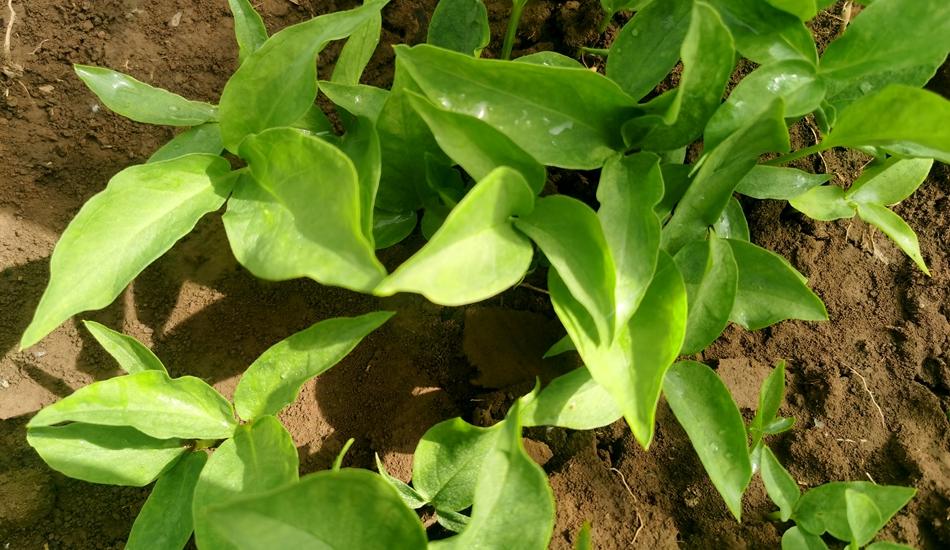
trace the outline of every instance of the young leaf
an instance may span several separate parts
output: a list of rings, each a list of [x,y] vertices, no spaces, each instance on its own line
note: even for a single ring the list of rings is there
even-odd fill
[[[854,204],[847,200],[844,190],[836,185],[823,185],[811,189],[799,196],[789,199],[789,205],[813,219],[823,221],[830,221],[847,218],[851,218],[857,213]]]
[[[720,217],[713,226],[713,230],[720,238],[747,241],[751,240],[748,222],[741,204],[735,197],[731,197]]]
[[[864,494],[850,489],[845,489],[845,500],[848,525],[851,533],[850,540],[854,545],[862,546],[868,543],[875,535],[881,523],[881,516],[880,512],[872,499]]]
[[[214,528],[218,524],[210,516],[211,509],[247,495],[262,493],[294,483],[298,480],[299,458],[291,436],[275,417],[266,416],[237,428],[233,437],[217,448],[202,471],[195,488],[192,506],[196,542],[199,548],[229,549],[242,547],[239,542],[230,541]],[[310,510],[315,501],[304,509]]]
[[[676,264],[683,277],[687,295],[688,313],[685,337],[680,354],[697,353],[709,345],[720,335],[727,325],[737,292],[738,268],[730,246],[727,241],[713,234],[707,241],[696,241],[682,248],[675,257]]]
[[[129,426],[157,439],[179,438],[186,439],[218,439],[230,437],[236,425],[231,405],[209,385],[200,379],[188,376],[172,379],[162,371],[149,370],[97,382],[81,388],[57,402],[44,408],[30,420],[28,427],[50,426],[65,422],[75,422],[114,426]]]
[[[200,473],[208,460],[208,455],[202,451],[189,453],[169,471],[159,479],[134,522],[126,546],[126,550],[182,550],[193,532],[192,501],[195,487]]]
[[[893,157],[880,164],[872,165],[865,169],[860,178],[854,182],[845,194],[846,198],[861,203],[870,203],[885,206],[897,204],[912,194],[924,181],[928,175],[933,164],[933,159],[904,159]]]
[[[220,99],[221,129],[225,146],[229,151],[236,152],[243,138],[270,128],[289,125],[304,115],[316,99],[317,89],[315,58],[329,41],[345,38],[378,13],[386,1],[371,1],[358,8],[323,15],[286,28],[271,37],[256,51],[247,57],[225,86]]]
[[[27,431],[27,441],[50,467],[70,477],[94,483],[142,487],[153,481],[187,450],[186,442],[179,439],[158,439],[150,437],[135,429],[123,426],[108,426],[79,423],[73,423],[62,426],[30,427]]]
[[[105,68],[76,64],[73,69],[79,77],[106,107],[120,115],[135,121],[149,124],[179,126],[193,126],[218,119],[218,111],[215,106],[201,102],[189,100],[166,90],[154,87],[139,81],[128,75]]]
[[[746,433],[741,415],[724,383],[712,369],[700,363],[685,361],[674,364],[667,373],[663,386],[665,396],[678,421],[683,427],[714,485],[722,496],[731,512],[737,519],[741,518],[741,498],[751,479],[752,470],[746,443]]]
[[[766,199],[789,200],[803,194],[811,189],[829,181],[832,175],[827,174],[813,174],[792,168],[757,165],[739,181],[735,191],[741,194],[758,199]]]
[[[375,295],[386,296],[403,291],[419,292],[433,302],[443,305],[459,305],[476,302],[488,298],[517,283],[528,269],[534,251],[529,241],[513,229],[509,220],[512,215],[525,215],[532,211],[534,200],[533,192],[519,173],[507,167],[501,167],[492,172],[477,184],[451,212],[442,226],[427,244],[398,268],[374,290]]]
[[[809,321],[823,321],[828,319],[824,304],[805,284],[806,280],[784,258],[748,242],[729,240],[738,268],[738,290],[730,319],[748,330],[757,330],[786,319],[797,319]]]
[[[784,533],[781,540],[782,550],[828,550],[828,547],[820,537],[812,534],[797,526],[793,526]]]
[[[752,435],[752,447],[756,445],[760,439],[765,427],[773,423],[776,419],[785,391],[785,362],[781,361],[764,381],[760,390],[756,412],[750,427]]]
[[[554,426],[577,430],[589,430],[609,425],[622,417],[622,411],[605,388],[594,381],[588,369],[582,366],[554,379],[533,398],[524,404],[522,418],[525,426]]]
[[[734,37],[738,51],[745,57],[761,65],[784,59],[799,59],[814,63],[818,60],[815,43],[811,33],[801,20],[794,16],[776,8],[761,0],[708,0],[711,5],[717,9]]]
[[[918,239],[912,228],[899,216],[885,207],[868,203],[858,203],[857,212],[861,219],[879,229],[884,233],[908,255],[925,274],[930,275],[929,271],[920,251]]]
[[[386,271],[376,258],[373,247],[362,230],[361,189],[356,171],[351,160],[337,148],[320,139],[294,129],[278,128],[247,137],[240,150],[252,173],[241,178],[228,205],[224,223],[235,257],[256,276],[270,280],[285,280],[306,276],[322,283],[362,291],[370,291],[383,277]],[[321,215],[315,216],[311,213],[313,204],[320,205]]]
[[[375,459],[378,471],[381,477],[395,489],[406,505],[415,510],[427,504],[426,499],[410,486],[398,479],[390,475],[386,469],[378,454],[376,454]]]
[[[406,238],[413,230],[417,226],[418,218],[416,212],[412,211],[392,213],[378,209],[374,209],[373,214],[373,239],[377,250],[387,248],[400,242]]]
[[[358,85],[362,74],[370,60],[379,42],[382,24],[382,16],[379,11],[375,11],[359,26],[354,30],[347,40],[337,60],[332,73],[331,81],[348,85]],[[374,0],[367,0],[364,4],[372,3]]]
[[[159,359],[146,347],[133,337],[120,333],[93,321],[86,320],[82,322],[97,341],[118,363],[121,368],[130,374],[150,370],[155,370],[167,373],[166,369]]]
[[[544,165],[581,169],[599,168],[605,160],[623,147],[620,131],[621,124],[637,113],[635,102],[614,83],[605,77],[588,70],[478,59],[426,45],[411,48],[396,45],[397,61],[406,68],[428,98],[438,105],[454,112],[479,118],[499,130]]]
[[[477,480],[488,453],[493,450],[499,429],[476,427],[457,417],[437,424],[426,432],[417,446],[414,454],[412,479],[415,490],[436,508],[456,512],[469,507],[473,502]]]
[[[267,40],[268,34],[260,15],[256,12],[249,0],[227,0],[234,19],[235,34],[239,48],[239,63],[243,63],[247,58],[261,47]]]
[[[477,57],[490,41],[490,32],[487,9],[481,0],[440,0],[434,11],[428,28],[427,43],[436,46],[467,55],[473,55]]]
[[[875,533],[879,530],[902,508],[906,505],[916,492],[913,488],[879,485],[869,482],[856,481],[828,483],[807,491],[801,498],[796,506],[793,518],[801,528],[811,533],[820,534],[827,532],[841,540],[850,541],[852,537],[847,515],[846,491],[859,492],[869,498],[879,511],[880,517],[873,527]]]
[[[335,104],[355,116],[366,117],[375,123],[378,119],[385,103],[390,94],[389,90],[367,85],[350,85],[321,80],[319,83],[320,91],[325,95]]]
[[[223,151],[223,145],[220,133],[219,123],[209,122],[191,128],[179,134],[172,139],[152,154],[146,163],[154,163],[169,160],[189,154],[200,153],[218,155]]]
[[[574,550],[593,550],[593,547],[591,539],[591,524],[589,521],[585,521],[578,535],[574,545]]]
[[[680,57],[680,47],[686,37],[689,28],[693,4],[693,0],[668,0],[664,2],[650,2],[633,16],[614,39],[607,59],[606,74],[633,98],[639,100],[651,91],[673,69]]]
[[[392,312],[381,311],[350,318],[335,318],[320,322],[283,340],[269,348],[245,371],[234,392],[234,407],[242,419],[251,420],[267,415],[275,415],[281,410],[295,401],[302,385],[309,380],[334,366],[355,348],[363,338],[383,324],[392,316]]]
[[[763,446],[761,458],[761,475],[770,499],[780,508],[780,519],[784,522],[789,520],[797,502],[801,495],[800,490],[796,482],[778,460],[768,446]]]
[[[565,335],[548,349],[543,356],[544,359],[557,356],[567,352],[576,350],[576,346],[571,339],[570,335]]]
[[[208,510],[208,529],[228,547],[244,550],[269,550],[275,548],[302,548],[425,550],[427,537],[419,519],[399,498],[395,491],[376,475],[365,470],[345,469],[338,472],[327,471],[309,475],[298,482],[272,491],[214,506]]]
[[[130,167],[114,176],[106,188],[86,203],[63,233],[53,252],[50,262],[50,282],[43,294],[32,321],[23,334],[20,347],[26,348],[34,344],[75,313],[101,308],[112,302],[134,277],[191,230],[203,215],[219,208],[230,190],[230,181],[223,177],[229,170],[227,160],[209,155],[189,155],[174,160]]]

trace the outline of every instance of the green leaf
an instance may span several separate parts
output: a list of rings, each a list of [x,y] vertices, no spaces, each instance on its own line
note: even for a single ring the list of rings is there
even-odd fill
[[[878,541],[866,547],[866,550],[913,550],[913,547],[888,541]]]
[[[306,131],[311,134],[320,136],[337,143],[336,137],[334,133],[333,124],[318,105],[311,105],[305,114],[300,118],[287,126]]]
[[[720,217],[713,226],[713,230],[722,238],[750,241],[750,230],[741,204],[735,197],[731,197]]]
[[[531,54],[525,55],[512,60],[517,63],[528,63],[546,66],[568,68],[586,68],[581,62],[575,59],[553,51],[540,51]]]
[[[375,123],[378,119],[385,103],[391,92],[387,90],[367,85],[349,85],[321,80],[319,83],[320,91],[325,95],[335,104],[355,116],[362,116],[370,119]]]
[[[752,470],[746,443],[746,434],[742,417],[727,388],[717,374],[706,365],[690,361],[675,363],[667,373],[662,387],[671,409],[688,436],[711,480],[736,518],[741,519],[741,498],[751,479]]]
[[[415,490],[436,508],[456,512],[472,506],[476,483],[486,457],[493,448],[498,434],[498,429],[476,427],[459,418],[454,418],[435,425],[425,433],[416,448],[413,461],[413,483]]]
[[[491,39],[487,9],[481,0],[440,0],[434,11],[428,28],[427,43],[436,46],[467,55],[478,55],[488,44]]]
[[[668,0],[664,2],[650,2],[633,16],[614,39],[607,59],[606,74],[633,98],[639,100],[651,91],[673,69],[680,57],[680,47],[685,39],[689,28],[693,4],[693,0]]]
[[[251,420],[266,415],[274,415],[295,401],[304,383],[334,366],[353,350],[363,338],[383,324],[392,316],[392,312],[380,311],[356,317],[335,318],[320,322],[281,341],[267,349],[244,373],[234,392],[235,408],[241,418]]]
[[[373,234],[376,250],[387,248],[400,242],[406,238],[414,229],[418,221],[417,215],[415,211],[402,212],[393,213],[375,209],[373,213]]]
[[[75,64],[73,68],[78,76],[106,107],[120,115],[138,122],[160,125],[181,126],[193,126],[218,119],[218,111],[215,106],[201,102],[189,100],[166,90],[154,87],[139,81],[128,75],[105,68]]]
[[[260,15],[254,9],[249,0],[228,0],[229,7],[233,15],[235,34],[239,48],[239,63],[242,63],[265,43],[268,38],[268,34]]]
[[[363,193],[352,161],[337,148],[320,139],[295,129],[278,128],[247,137],[240,150],[252,173],[241,178],[228,205],[224,221],[231,246],[237,260],[256,276],[270,280],[284,280],[307,276],[321,283],[362,291],[369,291],[385,276],[385,270],[376,258],[372,244],[363,232],[361,197]],[[321,215],[313,216],[313,204],[320,205]]]
[[[458,533],[464,530],[472,518],[461,513],[436,509],[436,521],[443,527],[453,532]]]
[[[186,443],[180,439],[156,439],[130,427],[73,423],[62,426],[48,427],[30,427],[27,431],[27,441],[50,467],[70,477],[94,483],[142,487],[153,481],[187,450]]]
[[[873,525],[875,534],[902,508],[909,502],[916,492],[913,488],[878,485],[869,482],[855,481],[829,483],[807,491],[798,502],[792,517],[803,530],[819,535],[826,532],[841,540],[850,541],[852,537],[848,519],[846,496],[847,491],[858,492],[869,498],[879,511],[881,518]]]
[[[382,14],[378,11],[374,11],[367,19],[352,32],[343,47],[332,72],[331,81],[348,85],[358,85],[361,77],[379,43],[382,24]],[[371,4],[374,0],[367,0],[363,4]]]
[[[545,359],[559,355],[567,352],[576,350],[576,347],[571,339],[570,335],[565,335],[548,349],[542,357]]]
[[[728,26],[735,40],[738,52],[761,66],[782,59],[800,59],[813,63],[817,61],[816,47],[811,33],[804,23],[796,17],[776,8],[761,0],[708,0],[717,9]]]
[[[614,264],[616,283],[615,295],[616,303],[616,325],[624,325],[637,309],[655,272],[660,242],[660,222],[653,210],[662,198],[664,187],[658,156],[648,153],[640,153],[630,156],[615,156],[608,160],[603,169],[596,193],[600,208],[597,213]]]
[[[143,371],[154,370],[168,373],[159,359],[145,346],[133,337],[120,333],[94,321],[86,320],[82,322],[97,341],[118,363],[121,368],[130,374]]]
[[[208,512],[209,527],[220,540],[229,542],[227,547],[245,550],[268,550],[276,548],[298,548],[390,550],[425,550],[427,537],[419,519],[399,498],[395,491],[376,475],[365,470],[345,469],[338,472],[325,471],[310,475],[291,485],[265,493],[213,507]]]
[[[653,151],[670,151],[689,144],[702,134],[704,126],[719,106],[734,65],[735,50],[731,35],[716,10],[704,2],[696,2],[693,6],[689,29],[681,48],[681,56],[684,67],[679,86],[668,94],[673,94],[672,99],[661,96],[644,106],[650,114],[640,119],[634,119],[624,127],[624,133],[633,132],[639,135],[629,144]],[[755,111],[751,118],[759,113]]]
[[[225,86],[220,99],[221,129],[225,147],[235,153],[244,137],[273,127],[286,126],[301,118],[315,101],[317,94],[315,58],[329,41],[345,38],[378,13],[385,2],[374,1],[358,8],[326,14],[286,28],[272,36],[256,51],[247,57]]]
[[[785,362],[781,361],[763,382],[758,399],[758,405],[750,429],[752,436],[753,448],[760,439],[765,427],[771,424],[775,421],[784,396],[785,388]]]
[[[539,549],[547,548],[554,527],[555,511],[553,496],[546,474],[525,452],[522,445],[520,418],[520,403],[515,403],[494,439],[494,446],[484,462],[477,482],[471,519],[462,533],[452,538],[431,542],[428,547],[435,550],[483,548],[500,548]]]
[[[797,502],[801,495],[800,490],[796,482],[788,472],[780,463],[768,446],[762,446],[761,475],[770,499],[780,508],[780,519],[784,522],[789,520]]]
[[[732,250],[727,241],[713,234],[707,241],[695,241],[682,248],[675,257],[676,264],[683,277],[687,295],[688,313],[685,338],[680,354],[698,353],[718,338],[728,323],[737,292],[738,269]]]
[[[427,504],[426,499],[410,486],[398,479],[390,475],[386,469],[378,454],[376,454],[375,459],[378,471],[381,477],[395,489],[406,505],[413,509],[417,509]]]
[[[748,242],[729,240],[738,268],[738,290],[730,319],[748,330],[757,330],[783,320],[792,319],[811,321],[823,321],[829,319],[823,302],[806,286],[806,279],[783,258],[769,251]]]
[[[605,388],[594,381],[588,369],[582,366],[554,379],[523,407],[522,418],[525,426],[554,426],[577,430],[588,430],[606,426],[622,418],[622,411]]]
[[[846,198],[861,203],[870,203],[880,205],[894,205],[909,197],[926,179],[933,164],[933,159],[904,159],[893,157],[880,164],[873,164],[864,170],[861,176],[852,185],[845,194]]]
[[[229,193],[230,181],[223,177],[229,170],[228,161],[212,155],[190,155],[173,160],[129,167],[111,179],[105,190],[88,200],[60,237],[50,260],[50,282],[43,294],[32,321],[23,334],[20,347],[30,347],[75,313],[101,308],[111,303],[144,268],[172,247],[175,242],[189,232],[203,215],[219,208]]]
[[[834,185],[823,185],[811,189],[799,196],[788,200],[791,206],[813,219],[823,221],[831,221],[839,219],[852,218],[856,213],[856,209],[853,203],[847,200],[846,195],[843,189]]]
[[[671,212],[684,195],[691,183],[691,172],[694,166],[681,164],[661,164],[661,170],[664,182],[664,196],[660,203],[656,206],[655,211],[660,219],[666,221]]]
[[[169,471],[159,479],[133,524],[126,546],[126,550],[182,550],[193,533],[192,502],[195,487],[200,473],[208,460],[208,455],[202,451],[188,453]]]
[[[862,220],[878,228],[890,238],[900,249],[906,253],[925,274],[930,275],[929,271],[920,251],[917,235],[909,225],[899,216],[885,207],[874,204],[858,203],[857,208],[858,214]]]
[[[862,493],[848,489],[845,493],[845,499],[847,519],[851,535],[850,540],[853,544],[862,546],[868,543],[875,535],[881,523],[881,517],[880,512],[872,499]]]
[[[404,291],[416,292],[441,305],[459,305],[476,302],[492,296],[517,283],[528,269],[533,253],[533,248],[528,240],[514,230],[509,220],[511,216],[528,214],[532,209],[534,198],[531,190],[520,175],[510,168],[502,167],[497,169],[479,182],[450,213],[442,226],[427,244],[398,268],[374,290],[375,295],[385,296]]]
[[[591,525],[589,521],[585,521],[578,535],[574,545],[574,550],[593,550],[593,547],[591,539]]]
[[[96,382],[77,390],[72,394],[38,412],[29,422],[28,427],[50,426],[65,422],[77,422],[110,426],[130,426],[153,438],[216,439],[231,437],[236,425],[231,405],[209,385],[200,379],[188,376],[172,379],[162,371],[149,370]]]
[[[828,550],[828,547],[822,539],[818,536],[811,534],[797,526],[793,526],[784,533],[781,540],[781,546],[782,550]]]
[[[818,11],[818,7],[815,0],[767,0],[769,4],[783,11],[796,16],[802,21],[807,21],[814,17]]]
[[[829,181],[833,177],[829,174],[813,174],[792,168],[757,165],[739,181],[735,191],[744,195],[759,199],[766,199],[789,200],[799,196],[811,189]]]
[[[223,149],[219,123],[208,122],[191,128],[179,134],[172,139],[152,154],[146,162],[150,163],[159,162],[195,153],[203,153],[213,155],[219,155]]]
[[[950,49],[950,4],[942,0],[891,0],[872,3],[852,20],[842,36],[830,44],[823,54],[820,64],[822,76],[828,83],[830,103],[840,109],[857,99],[881,89],[890,84],[904,84],[918,88],[926,84],[945,60]]]
[[[817,109],[825,97],[825,83],[817,74],[815,66],[810,62],[799,60],[786,60],[760,67],[745,77],[731,93],[726,103],[719,107],[706,126],[704,133],[704,148],[712,149],[733,132],[740,128],[751,118],[755,118],[775,98],[781,98],[785,105],[784,117],[791,118],[805,115]]]
[[[395,46],[398,62],[405,66],[428,98],[445,109],[481,119],[502,132],[542,164],[564,168],[589,169],[599,168],[605,160],[623,147],[620,126],[638,111],[634,101],[614,83],[605,77],[588,70],[479,59],[425,45],[411,47]]]
[[[630,10],[638,12],[645,7],[652,5],[652,0],[600,0],[601,6],[609,17],[611,17],[620,11],[625,11]]]
[[[239,427],[235,432],[233,438],[226,441],[215,450],[201,474],[195,488],[192,506],[196,543],[199,548],[229,549],[242,547],[239,542],[230,541],[214,528],[219,524],[210,515],[211,509],[248,495],[262,493],[292,484],[298,480],[299,458],[291,436],[275,417],[266,416]],[[310,511],[316,501],[301,508]]]
[[[451,159],[457,163],[476,181],[483,179],[493,170],[501,166],[508,166],[520,172],[536,195],[544,188],[547,177],[545,168],[505,135],[480,119],[439,108],[418,94],[409,91],[409,100],[413,107],[428,125],[440,147]]]
[[[374,244],[374,205],[381,175],[381,150],[378,133],[373,122],[369,118],[361,117],[348,117],[346,124],[347,130],[339,144],[339,148],[351,159],[358,176],[361,227],[364,235],[369,242]]]

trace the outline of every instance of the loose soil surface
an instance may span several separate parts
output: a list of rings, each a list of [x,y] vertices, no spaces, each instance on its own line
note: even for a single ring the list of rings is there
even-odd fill
[[[123,167],[142,162],[174,132],[131,122],[102,109],[71,71],[71,62],[112,67],[193,98],[214,102],[237,62],[231,19],[224,0],[79,0],[71,1],[15,2],[13,68],[0,77],[0,182],[0,449],[0,546],[15,549],[121,548],[148,490],[92,485],[51,472],[25,443],[24,424],[35,411],[86,384],[118,374],[117,366],[71,321],[32,348],[19,352],[16,346],[48,278],[48,259],[55,241],[82,204]],[[110,307],[84,316],[130,333],[152,347],[175,375],[198,375],[229,395],[243,369],[271,344],[322,319],[389,308],[399,313],[335,368],[307,385],[299,401],[282,416],[297,442],[304,472],[327,468],[347,437],[357,438],[347,465],[371,468],[377,452],[396,476],[409,478],[412,450],[423,432],[438,421],[458,415],[482,425],[499,420],[513,398],[529,389],[535,376],[551,377],[577,358],[542,361],[539,355],[562,334],[545,296],[523,286],[468,308],[442,308],[410,294],[381,300],[304,281],[274,284],[254,279],[233,260],[218,215],[212,215],[148,270]],[[829,306],[830,323],[789,322],[752,334],[733,327],[699,358],[716,367],[748,415],[754,405],[756,389],[776,360],[788,360],[789,397],[781,412],[797,419],[795,430],[773,440],[779,456],[805,488],[838,479],[916,486],[919,495],[887,527],[884,537],[924,548],[950,548],[950,441],[947,412],[950,399],[950,257],[946,237],[950,222],[950,169],[939,164],[926,184],[896,210],[918,231],[933,277],[925,277],[885,238],[860,222],[815,223],[777,201],[745,201],[754,241],[789,258]],[[568,548],[584,520],[592,520],[597,548],[775,548],[785,527],[765,519],[771,508],[759,481],[749,491],[741,525],[732,519],[665,404],[659,405],[657,440],[648,454],[639,448],[622,423],[588,433],[549,428],[528,430],[526,444],[548,473],[557,499],[557,523],[551,547]],[[556,50],[569,54],[579,45],[605,45],[597,35],[598,1],[530,2],[516,51]],[[435,0],[393,0],[384,11],[383,41],[364,80],[384,86],[392,75],[391,43],[421,43]],[[271,32],[321,13],[352,7],[357,2],[332,0],[264,0],[257,3]],[[804,161],[803,168],[835,171],[841,184],[850,182],[866,160],[842,150]],[[583,198],[593,195],[587,175],[553,174],[552,185]],[[395,267],[422,243],[417,237],[382,254],[386,265]],[[495,39],[502,35],[508,3],[489,1]],[[824,15],[814,27],[824,43],[838,31],[839,21]],[[931,86],[946,95],[950,78],[946,67]],[[797,145],[810,145],[815,137],[802,125]],[[329,47],[321,60],[330,63],[340,48]],[[534,273],[528,282],[543,287],[544,274]]]

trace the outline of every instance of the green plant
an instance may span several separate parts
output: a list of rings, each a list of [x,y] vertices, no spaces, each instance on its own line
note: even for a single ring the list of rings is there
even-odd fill
[[[242,64],[225,86],[218,106],[191,101],[106,69],[76,66],[77,73],[112,110],[141,122],[189,127],[142,165],[125,169],[85,205],[64,233],[51,258],[51,280],[21,344],[29,347],[75,313],[107,306],[139,272],[190,230],[201,216],[228,204],[223,219],[233,254],[253,275],[273,281],[302,277],[380,296],[414,291],[443,306],[463,305],[489,298],[519,283],[534,264],[546,264],[551,303],[567,334],[548,354],[576,349],[585,364],[518,402],[501,427],[481,431],[458,420],[434,427],[419,446],[412,488],[388,478],[396,493],[366,473],[325,472],[296,483],[295,464],[258,464],[261,483],[220,496],[194,491],[198,545],[259,544],[309,540],[319,525],[304,526],[292,510],[345,486],[379,500],[396,518],[383,536],[413,547],[426,542],[395,494],[413,507],[432,505],[441,524],[461,534],[438,545],[507,545],[518,516],[491,512],[501,505],[537,515],[538,533],[514,546],[543,547],[549,534],[550,491],[519,446],[520,425],[591,429],[624,418],[640,445],[650,447],[661,394],[684,427],[711,479],[736,518],[758,460],[772,460],[762,438],[790,427],[790,421],[776,417],[784,385],[772,377],[749,431],[715,370],[679,357],[704,350],[731,321],[751,331],[788,319],[827,320],[826,307],[787,260],[751,242],[742,204],[734,195],[785,200],[816,220],[859,216],[882,229],[926,272],[913,230],[887,208],[919,187],[934,160],[950,162],[950,101],[921,89],[950,52],[950,5],[941,0],[875,0],[820,57],[805,22],[830,1],[732,0],[603,3],[607,13],[638,8],[607,53],[606,75],[588,70],[572,59],[549,51],[509,60],[480,59],[488,25],[481,2],[447,2],[438,7],[427,45],[396,46],[395,78],[390,91],[358,83],[378,39],[383,1],[313,19],[268,36],[247,0],[231,0]],[[80,479],[110,482],[97,467],[78,467],[54,446],[84,438],[144,438],[149,457],[131,480],[147,484],[183,452],[183,441],[225,440],[205,466],[191,454],[155,494],[185,495],[190,482],[220,468],[219,489],[240,466],[238,445],[287,447],[285,433],[271,416],[295,397],[298,386],[269,387],[284,358],[268,369],[251,367],[234,394],[240,428],[223,399],[195,378],[170,379],[143,348],[98,327],[92,329],[124,366],[150,370],[93,385],[42,411],[31,423],[31,441],[50,464]],[[846,517],[821,531],[864,545],[899,507],[863,484],[821,490],[845,501]],[[94,413],[74,406],[118,391],[158,402],[174,392],[206,422],[177,424],[111,409]],[[783,165],[831,147],[854,147],[877,159],[848,190],[824,184],[831,178]],[[545,191],[548,170],[600,170],[596,208],[575,198]],[[768,492],[798,523],[790,539],[818,537],[816,498]],[[400,242],[418,226],[428,242],[389,274],[373,250]],[[812,115],[826,136],[819,143],[792,153],[788,128]],[[349,37],[329,81],[318,80],[313,61],[327,42]],[[314,101],[320,91],[334,103],[345,132],[340,136]],[[758,64],[722,101],[739,55]],[[650,96],[679,61],[684,66],[677,87]],[[524,2],[515,2],[502,56],[507,58]],[[233,171],[221,150],[238,155],[247,166]],[[449,491],[441,469],[465,473]],[[773,489],[788,479],[769,461]],[[511,487],[490,475],[501,468],[511,472]],[[324,337],[348,339],[335,329]]]

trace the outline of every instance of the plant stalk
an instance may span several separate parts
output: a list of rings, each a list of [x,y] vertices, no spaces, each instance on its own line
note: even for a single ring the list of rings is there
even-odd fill
[[[766,162],[765,165],[772,166],[780,166],[801,158],[802,158],[826,149],[820,143],[776,158]]]
[[[521,2],[514,0],[508,26],[503,45],[502,56],[502,60],[510,60],[514,41],[516,37],[518,26],[523,13],[524,8],[527,2]]]

